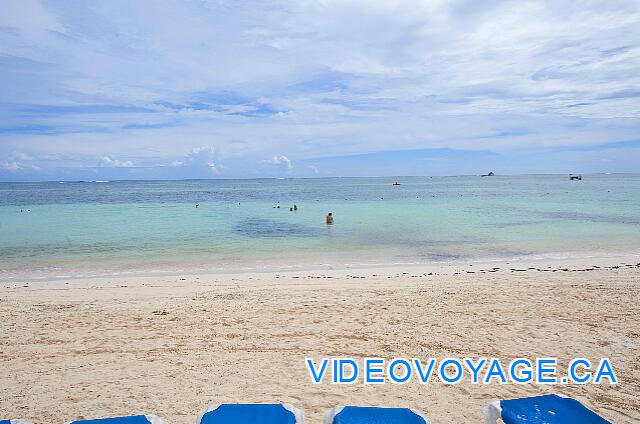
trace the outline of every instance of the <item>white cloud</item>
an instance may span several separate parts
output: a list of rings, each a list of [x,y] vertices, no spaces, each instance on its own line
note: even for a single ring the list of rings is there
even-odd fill
[[[293,166],[291,160],[287,157],[283,155],[274,155],[271,159],[263,161],[266,163],[272,164],[287,170],[291,170]]]
[[[17,172],[22,169],[22,168],[19,163],[14,161],[15,162],[6,162],[0,163],[0,168],[7,171],[12,172]]]
[[[131,161],[123,161],[115,159],[113,159],[109,156],[104,156],[101,161],[102,166],[118,168],[130,168],[134,166],[134,163]]]
[[[33,159],[34,158],[25,153],[18,153],[14,156],[17,160],[24,161],[32,161]]]
[[[0,171],[6,171],[14,174],[18,173],[22,173],[32,171],[39,171],[42,169],[30,162],[34,160],[34,158],[27,154],[23,152],[15,152],[15,151],[8,155],[7,160],[0,162]]]
[[[174,161],[171,164],[172,167],[199,168],[205,168],[214,173],[219,173],[219,167],[215,148],[211,146],[194,147],[183,159]]]
[[[18,161],[5,161],[0,163],[0,170],[7,171],[11,173],[18,173],[30,171],[40,171],[39,167],[34,165],[28,164]]]

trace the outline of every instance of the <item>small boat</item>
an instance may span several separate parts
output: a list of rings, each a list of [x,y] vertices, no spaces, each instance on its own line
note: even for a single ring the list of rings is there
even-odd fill
[[[494,172],[489,172],[488,174],[483,174],[479,176],[483,177],[486,177],[495,176]]]
[[[396,181],[397,182],[395,182],[391,185],[396,186],[402,185]]]
[[[582,176],[580,175],[571,175],[570,174],[569,179],[573,181],[574,180],[582,181],[580,180],[582,180]]]

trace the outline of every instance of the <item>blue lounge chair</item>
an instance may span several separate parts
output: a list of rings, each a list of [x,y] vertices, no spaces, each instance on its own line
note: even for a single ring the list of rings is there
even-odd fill
[[[587,424],[610,424],[610,422],[602,418],[584,406],[577,400],[559,395],[549,395],[498,401],[491,403],[485,410],[486,424],[496,424],[500,418],[505,424],[570,424],[574,423]]]
[[[0,418],[0,424],[32,424],[31,421],[26,420],[22,419],[10,420],[1,420]]]
[[[426,417],[420,413],[414,410],[406,408],[359,407],[355,406],[335,407],[326,413],[324,419],[324,424],[428,424]]]
[[[222,404],[217,406],[209,408],[201,413],[197,420],[197,424],[236,424],[240,423],[245,424],[303,424],[303,412],[290,405],[276,404]]]
[[[167,424],[162,418],[152,415],[132,415],[134,416],[129,416],[109,418],[104,418],[87,420],[83,420],[73,421],[67,424]]]

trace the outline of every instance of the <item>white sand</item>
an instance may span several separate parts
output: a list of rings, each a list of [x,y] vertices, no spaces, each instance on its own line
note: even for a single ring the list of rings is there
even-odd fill
[[[0,285],[0,412],[7,418],[27,417],[39,423],[61,423],[69,420],[145,412],[158,414],[177,424],[194,423],[198,412],[210,404],[225,402],[287,402],[305,410],[307,423],[320,423],[323,412],[336,404],[408,406],[423,411],[433,423],[482,423],[484,406],[496,399],[557,392],[572,396],[615,423],[640,422],[640,270],[637,257],[549,263],[513,264],[497,263],[467,265],[285,273],[112,278]],[[619,385],[550,386],[524,385],[419,384],[415,381],[405,385],[312,385],[303,362],[307,355],[318,359],[325,356],[376,357],[497,357],[502,358],[552,356],[565,363],[573,357],[610,358],[621,381]],[[509,271],[531,267],[546,270]],[[485,272],[492,267],[502,268],[496,272]]]

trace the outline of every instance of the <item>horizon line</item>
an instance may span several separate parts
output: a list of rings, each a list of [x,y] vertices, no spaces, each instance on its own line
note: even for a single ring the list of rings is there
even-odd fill
[[[248,181],[255,180],[300,180],[323,179],[345,179],[368,178],[443,178],[466,177],[506,177],[529,176],[558,176],[581,175],[640,175],[638,172],[593,172],[591,173],[526,173],[518,174],[514,173],[496,174],[489,176],[485,174],[463,174],[441,175],[401,175],[379,176],[328,176],[306,177],[286,177],[232,178],[197,178],[175,179],[122,179],[100,180],[64,180],[60,179],[52,180],[14,181],[0,181],[0,184],[44,183],[100,183],[121,182],[182,181],[233,181],[244,180]]]

